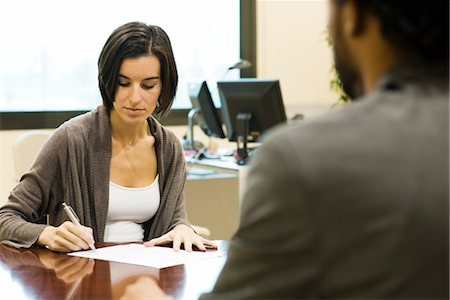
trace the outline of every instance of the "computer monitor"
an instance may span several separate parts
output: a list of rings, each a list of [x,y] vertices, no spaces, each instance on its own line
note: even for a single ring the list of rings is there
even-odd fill
[[[279,80],[271,79],[260,79],[252,78],[250,79],[242,79],[235,81],[220,81],[217,83],[222,106],[223,120],[226,126],[227,136],[230,141],[237,141],[238,151],[238,163],[244,164],[248,155],[247,148],[247,142],[257,142],[260,136],[268,129],[287,120],[281,93]]]
[[[197,110],[197,114],[196,119],[198,124],[206,135],[210,137],[224,138],[226,137],[223,130],[222,126],[222,122],[216,109],[210,92],[208,87],[206,81],[199,83],[189,83],[188,87],[192,108]]]

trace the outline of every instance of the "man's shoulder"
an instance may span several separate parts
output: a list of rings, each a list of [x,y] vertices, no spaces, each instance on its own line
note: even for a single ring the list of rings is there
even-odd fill
[[[277,126],[268,131],[263,138],[263,143],[278,143],[284,141],[294,141],[305,142],[309,140],[329,140],[330,137],[336,137],[336,134],[346,132],[344,131],[355,129],[355,125],[363,121],[361,117],[366,109],[359,104],[357,105],[346,105],[342,107],[331,108],[317,116],[308,119],[295,121],[282,125]]]
[[[393,140],[408,140],[413,146],[428,138],[422,133],[432,131],[444,138],[445,133],[448,141],[448,112],[448,85],[446,91],[438,85],[434,84],[411,85],[401,90],[383,90],[377,91],[352,104],[339,107],[332,108],[316,117],[297,121],[287,125],[275,127],[264,136],[263,142],[277,148],[281,151],[314,157],[330,155],[338,158],[340,153],[347,157],[352,153],[359,153],[376,150],[385,150],[393,146]]]
[[[385,139],[379,135],[373,136],[374,129],[383,135],[390,134],[388,130],[380,127],[379,123],[384,123],[385,111],[390,109],[380,107],[381,104],[373,99],[364,99],[364,101],[338,107],[331,108],[327,111],[317,116],[275,127],[264,135],[262,148],[271,148],[280,155],[293,156],[297,156],[303,160],[315,160],[319,158],[334,158],[339,159],[364,150],[363,148],[377,142],[376,139]]]

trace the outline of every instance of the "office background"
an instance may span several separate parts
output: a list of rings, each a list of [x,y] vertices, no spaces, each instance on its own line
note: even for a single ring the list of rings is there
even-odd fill
[[[332,54],[326,40],[326,27],[327,11],[326,0],[256,0],[257,78],[276,78],[280,80],[283,98],[288,117],[300,112],[307,118],[311,117],[328,109],[337,101],[338,95],[330,89],[329,84],[332,77]],[[14,171],[12,148],[14,141],[25,130],[0,130],[0,143],[1,147],[0,160],[1,169],[0,178],[0,205],[4,203],[16,182]],[[170,129],[181,138],[186,132],[186,126],[171,126]],[[207,137],[196,127],[195,137],[201,141],[207,142]],[[236,147],[224,140],[215,140],[221,147]]]

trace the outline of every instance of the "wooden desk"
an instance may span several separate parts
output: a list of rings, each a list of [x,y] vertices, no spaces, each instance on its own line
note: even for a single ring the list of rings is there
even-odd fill
[[[228,158],[226,159],[197,159],[195,160],[191,159],[187,159],[186,161],[189,167],[190,166],[196,166],[208,168],[220,172],[226,172],[235,174],[237,173],[242,169],[246,167],[247,166],[242,166],[235,163],[234,159],[226,157]]]
[[[18,250],[4,245],[0,245],[0,284],[3,294],[11,299],[119,299],[127,285],[135,282],[139,276],[151,276],[159,278],[159,284],[166,294],[170,295],[177,299],[198,299],[199,295],[211,290],[225,262],[226,257],[213,258],[182,265],[161,269],[157,269],[126,264],[70,256],[41,248],[23,249]],[[227,247],[227,242],[221,241],[218,246],[226,253]],[[100,247],[113,244],[99,243],[95,246]]]

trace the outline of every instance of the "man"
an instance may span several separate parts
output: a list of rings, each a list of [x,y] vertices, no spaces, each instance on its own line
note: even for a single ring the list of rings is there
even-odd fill
[[[213,291],[200,299],[281,298],[299,299],[320,298],[427,298],[449,298],[449,115],[448,66],[449,46],[449,1],[359,0],[330,0],[329,31],[334,47],[336,67],[342,81],[345,92],[355,100],[355,104],[333,110],[318,118],[275,129],[268,135],[251,163],[239,229],[230,243],[227,261]]]

